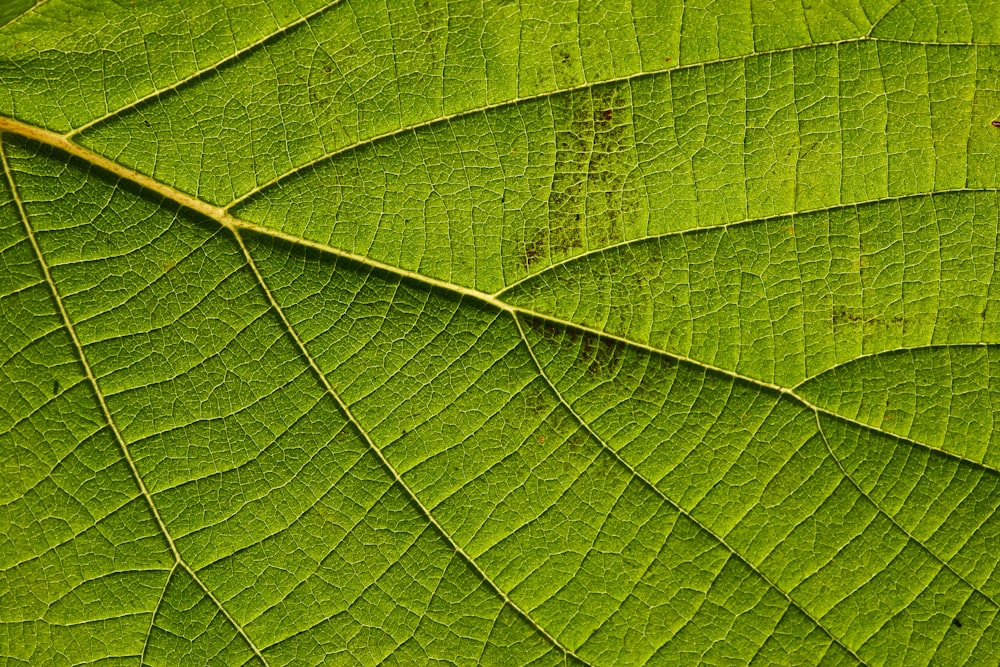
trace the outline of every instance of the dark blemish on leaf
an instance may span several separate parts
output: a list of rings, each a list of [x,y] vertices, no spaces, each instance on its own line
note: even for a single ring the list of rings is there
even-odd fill
[[[832,318],[833,324],[858,323],[862,321],[862,317],[847,310],[842,309],[833,312]]]
[[[525,244],[522,262],[525,270],[529,270],[536,265],[546,260],[547,238],[547,230],[542,229],[537,231],[531,241]]]
[[[595,377],[604,377],[615,374],[620,367],[625,356],[626,348],[624,344],[615,340],[594,336],[588,336],[583,345],[584,361],[588,362],[587,373]]]
[[[587,243],[591,248],[623,240],[623,219],[630,208],[624,195],[626,177],[632,170],[631,159],[628,154],[630,124],[626,122],[612,123],[617,111],[623,108],[627,87],[604,86],[567,96],[555,102],[555,167],[548,202],[549,256],[552,262],[573,255]]]
[[[306,87],[311,106],[315,109],[317,113],[330,114],[330,109],[337,94],[337,85],[334,80],[332,63],[328,60],[305,69],[305,76],[296,73],[295,80],[306,83]],[[334,114],[331,114],[331,120],[338,122]]]
[[[536,419],[541,418],[542,422],[551,413],[552,407],[552,403],[550,389],[544,381],[540,379],[531,383],[522,390],[521,396],[524,402],[525,415],[530,414],[534,416],[530,418],[526,416],[527,419]]]
[[[527,318],[526,322],[529,329],[547,339],[553,339],[561,337],[563,330],[552,322],[541,318]]]
[[[586,236],[589,245],[604,245],[624,240],[624,222],[629,218],[636,205],[626,191],[627,175],[634,170],[634,158],[628,147],[633,145],[635,139],[630,136],[631,126],[627,119],[621,123],[620,112],[627,111],[627,88],[620,86],[608,86],[592,90],[592,102],[594,110],[592,148],[586,168],[587,179],[586,190],[589,195],[587,203]]]
[[[530,330],[547,340],[551,340],[560,341],[565,339],[571,344],[576,344],[582,338],[586,341],[587,336],[580,331],[572,327],[564,327],[546,319],[540,318],[526,318],[526,324]]]
[[[952,619],[952,624],[959,628],[960,628],[964,627],[960,620],[956,617]]]
[[[148,120],[144,119],[143,122],[144,126],[148,128],[151,127],[151,124]]]
[[[1000,120],[993,120],[991,123],[992,126],[998,128],[1000,128]]]
[[[53,395],[57,395],[60,393],[61,387],[60,383],[58,379],[55,379],[53,383]]]

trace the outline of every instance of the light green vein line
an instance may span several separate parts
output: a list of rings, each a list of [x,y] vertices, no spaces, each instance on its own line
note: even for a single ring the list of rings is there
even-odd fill
[[[565,398],[547,374],[529,342],[517,312],[511,313],[526,348],[539,373],[561,404],[598,444],[605,450],[636,479],[640,480],[643,484],[677,511],[713,538],[736,558],[743,562],[769,586],[780,593],[792,607],[796,608],[835,643],[845,650],[861,664],[866,664],[855,652],[825,627],[810,613],[793,600],[788,593],[774,583],[753,564],[748,561],[722,538],[674,501],[630,464],[622,458],[618,452],[605,442],[575,410]]]
[[[0,23],[0,29],[3,29],[19,20],[20,19],[33,13],[38,10],[41,6],[45,5],[50,0],[36,0],[32,7],[31,7],[19,14],[16,14],[4,23]]]
[[[876,432],[896,440],[907,442],[913,446],[933,451],[953,459],[1000,474],[1000,470],[980,462],[901,435],[888,432],[874,426],[815,405],[795,391],[800,385],[790,388],[752,377],[674,352],[669,351],[561,318],[506,303],[495,296],[433,278],[330,246],[227,216],[226,223],[233,228],[251,231],[295,245],[306,247],[342,258],[426,285],[464,296],[479,300],[503,311],[520,313],[611,340],[658,355],[681,361],[717,374],[783,394],[809,408],[831,416],[866,430]]]
[[[503,311],[515,311],[609,339],[656,354],[679,360],[704,369],[784,394],[811,408],[867,430],[881,433],[889,437],[912,444],[999,474],[1000,470],[924,443],[891,433],[814,405],[791,388],[754,378],[676,353],[653,347],[643,343],[549,315],[509,304],[493,295],[435,278],[318,242],[236,218],[224,208],[210,204],[114,161],[68,139],[60,134],[7,117],[0,116],[0,132],[9,132],[47,145],[60,150],[157,194],[169,201],[212,219],[218,224],[231,230],[247,230],[284,241],[298,247],[305,247],[336,256],[420,283],[479,300]]]
[[[482,113],[519,104],[542,100],[592,89],[599,86],[618,84],[655,76],[668,75],[673,72],[744,60],[756,57],[793,52],[808,49],[863,42],[913,44],[927,46],[978,47],[982,44],[943,44],[862,36],[854,38],[815,43],[762,51],[708,61],[687,63],[666,69],[636,72],[631,74],[588,82],[577,85],[509,99],[444,115],[388,131],[327,152],[272,178],[241,195],[226,205],[225,210],[230,211],[265,190],[290,177],[338,156],[397,136]]]
[[[798,391],[805,385],[840,368],[850,365],[865,359],[879,356],[886,357],[891,355],[908,354],[918,351],[940,349],[973,348],[981,348],[1000,347],[1000,343],[984,342],[976,343],[936,343],[921,345],[898,347],[887,350],[866,353],[858,355],[848,360],[833,365],[826,369],[805,378],[792,387],[792,391]]]
[[[525,103],[547,99],[592,89],[599,86],[618,84],[655,76],[666,75],[674,72],[769,55],[792,52],[799,50],[876,40],[866,37],[859,37],[845,40],[831,41],[757,52],[702,62],[689,63],[666,69],[640,72],[584,83],[577,85],[509,99],[464,110],[394,129],[383,133],[328,152],[291,169],[246,192],[225,206],[225,210],[230,211],[262,191],[294,175],[340,155],[404,134],[486,112]]]
[[[146,654],[156,619],[163,601],[166,597],[166,593],[177,567],[176,561],[169,572],[158,600],[151,616],[150,623],[146,633],[140,657],[139,667],[143,667],[145,663]]]
[[[1000,188],[976,188],[963,187],[907,194],[838,204],[822,207],[793,211],[757,218],[746,218],[718,224],[676,230],[629,239],[605,246],[592,249],[563,259],[515,281],[499,290],[491,295],[498,298],[520,285],[563,266],[572,264],[583,259],[650,241],[655,241],[675,237],[698,234],[738,227],[797,218],[802,216],[864,207],[886,202],[895,202],[926,197],[987,192],[1000,192]]]
[[[823,441],[830,455],[844,476],[857,490],[870,503],[912,542],[971,589],[981,595],[1000,611],[1000,605],[993,597],[966,579],[966,577],[953,568],[950,563],[932,551],[920,541],[913,537],[911,533],[897,522],[895,518],[869,495],[846,469],[830,444],[822,427],[819,410],[813,409],[817,430]]]
[[[3,142],[3,125],[0,123],[0,160],[14,200],[29,240],[62,319],[106,422],[111,430],[135,481],[175,559],[175,567],[179,566],[187,571],[219,609],[265,666],[267,662],[254,643],[221,603],[201,580],[192,568],[184,561],[143,480],[131,455],[125,440],[118,428],[104,397],[55,283],[29,220],[14,179],[13,172],[9,164]]]
[[[397,484],[417,506],[426,519],[450,546],[510,608],[514,610],[553,646],[565,655],[571,655],[583,664],[587,664],[568,648],[564,646],[515,603],[509,597],[479,566],[449,534],[412,490],[355,417],[349,407],[338,394],[308,350],[275,298],[257,267],[241,235],[239,227],[232,227],[231,231],[241,250],[249,267],[255,276],[271,307],[278,316],[287,332],[302,355],[321,383],[326,392],[334,399],[344,416],[365,442]]]
[[[489,294],[436,279],[330,246],[298,237],[227,216],[226,224],[237,230],[248,230],[298,246],[306,247],[342,258],[426,285],[482,301],[500,310],[542,319],[570,328],[611,340],[658,355],[681,361],[720,375],[786,395],[796,402],[867,430],[876,432],[892,438],[910,443],[914,446],[935,451],[949,457],[1000,474],[1000,470],[988,466],[984,463],[962,457],[950,452],[875,427],[815,405],[789,388],[748,376],[677,353],[658,348],[630,339],[525,308],[511,305]]]
[[[875,432],[898,441],[906,442],[912,446],[929,450],[991,472],[1000,475],[1000,470],[982,462],[969,459],[925,443],[919,442],[908,437],[888,432],[876,427],[816,405],[792,389],[747,376],[676,353],[671,352],[577,323],[527,309],[506,305],[507,309],[606,339],[615,341],[631,347],[644,350],[649,353],[684,362],[717,374],[782,394],[812,410],[851,424],[867,431]]]
[[[209,66],[196,71],[168,86],[154,90],[144,95],[122,107],[90,121],[68,132],[64,136],[71,139],[93,127],[139,106],[148,101],[180,88],[190,82],[222,68],[227,64],[236,60],[249,52],[282,36],[299,26],[339,4],[342,0],[333,1],[313,11],[237,50],[228,56]]]

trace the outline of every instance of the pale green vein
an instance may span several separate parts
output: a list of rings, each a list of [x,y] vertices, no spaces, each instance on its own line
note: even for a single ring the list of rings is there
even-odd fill
[[[190,74],[167,86],[152,91],[140,97],[128,104],[67,132],[64,136],[71,139],[91,128],[139,106],[146,102],[178,89],[193,81],[219,70],[229,63],[235,61],[262,46],[284,35],[299,26],[339,4],[341,0],[334,1],[319,8],[237,50],[228,56],[211,65]]]
[[[308,248],[347,259],[356,263],[460,295],[479,300],[503,311],[516,312],[546,320],[684,362],[732,378],[787,395],[810,408],[865,429],[939,453],[998,474],[1000,470],[977,461],[965,458],[930,445],[884,431],[878,428],[814,405],[795,391],[798,386],[791,388],[748,376],[683,355],[654,347],[647,344],[525,308],[509,304],[493,295],[438,279],[325,244],[237,218],[224,207],[215,206],[114,161],[74,142],[59,134],[18,120],[0,116],[0,132],[7,131],[56,148],[160,195],[165,199],[208,217],[220,225],[234,231],[247,230],[285,241],[295,246]]]
[[[395,137],[475,115],[524,103],[552,98],[601,86],[628,82],[660,75],[668,75],[673,72],[768,55],[786,53],[809,48],[815,48],[867,41],[886,41],[865,37],[818,43],[757,52],[709,61],[686,64],[668,69],[649,71],[641,71],[621,76],[587,82],[574,86],[556,89],[522,97],[517,97],[460,111],[391,130],[328,152],[274,177],[230,202],[224,208],[229,211],[274,185],[319,164],[355,150]]]
[[[938,562],[972,590],[977,592],[992,604],[1000,611],[1000,604],[991,596],[972,583],[963,575],[954,569],[949,562],[936,554],[918,540],[907,530],[895,520],[896,519],[869,495],[846,469],[830,444],[823,430],[820,417],[820,412],[814,407],[813,411],[817,430],[823,441],[829,454],[844,476],[860,494],[874,506],[880,514],[884,516],[912,542],[929,555],[934,561]]]
[[[2,140],[4,126],[0,122],[0,160],[16,206],[23,223],[25,231],[64,324],[105,420],[119,447],[139,490],[150,510],[175,559],[175,567],[179,566],[186,570],[218,608],[266,667],[267,662],[254,643],[221,603],[201,580],[196,573],[183,559],[155,503],[138,470],[127,445],[114,419],[90,365],[89,361],[45,259],[17,188]]]
[[[934,196],[954,194],[989,192],[1000,192],[1000,188],[985,187],[981,188],[961,187],[877,198],[796,211],[790,211],[765,217],[749,218],[711,225],[674,230],[662,233],[642,236],[587,250],[581,253],[567,257],[514,281],[491,295],[498,298],[522,284],[556,269],[593,256],[646,242],[702,233],[796,218],[802,216],[862,207],[880,203],[887,203]]]
[[[139,667],[143,667],[150,640],[156,619],[170,583],[176,570],[177,564],[176,561],[174,565],[170,570],[152,613],[149,626],[146,633],[145,638],[140,656],[140,660]]]
[[[886,431],[874,426],[818,406],[799,394],[795,390],[745,375],[679,354],[654,347],[640,342],[546,314],[504,304],[506,309],[513,310],[521,313],[606,339],[611,340],[658,355],[682,362],[743,382],[782,394],[812,410],[817,411],[865,430],[878,433],[893,439],[904,442],[916,447],[929,450],[1000,475],[1000,470],[982,462],[960,456],[956,454],[913,439]]]
[[[234,227],[232,231],[248,265],[255,276],[271,308],[277,315],[302,356],[313,371],[325,390],[334,400],[344,416],[369,447],[395,482],[417,506],[426,519],[451,547],[508,606],[514,610],[553,646],[566,655],[571,655],[580,662],[584,661],[556,639],[515,603],[508,596],[479,566],[450,535],[410,488],[400,474],[385,456],[356,418],[350,408],[335,390],[308,350],[275,298],[256,265],[242,237],[239,229]]]
[[[688,63],[667,69],[635,72],[627,75],[598,80],[521,97],[517,97],[460,111],[404,126],[375,135],[325,153],[274,177],[241,195],[226,205],[225,210],[230,211],[278,183],[341,155],[402,135],[475,115],[524,103],[547,99],[592,89],[599,86],[619,84],[656,76],[667,75],[675,72],[763,56],[786,53],[816,48],[866,42],[898,43],[939,46],[935,43],[888,39],[864,36],[849,39],[815,43],[762,51],[708,61]],[[977,47],[981,44],[949,44],[944,46]]]
[[[753,564],[748,561],[722,538],[669,497],[652,482],[621,457],[617,451],[604,441],[568,402],[549,377],[529,342],[517,312],[511,312],[512,316],[525,346],[539,373],[561,404],[595,441],[635,478],[639,480],[656,495],[714,539],[735,557],[745,564],[769,586],[781,594],[788,602],[790,606],[799,610],[817,627],[821,629],[830,639],[845,650],[861,664],[865,664],[857,654],[824,626],[811,614],[790,597],[790,594],[775,584]]]
[[[795,391],[798,386],[790,388],[752,377],[677,353],[668,351],[634,340],[526,308],[508,304],[495,296],[433,278],[347,251],[227,216],[226,223],[236,229],[246,229],[296,245],[310,248],[433,287],[479,300],[503,311],[514,312],[549,321],[562,326],[571,328],[686,363],[740,381],[786,395],[809,408],[831,416],[868,431],[872,431],[917,447],[933,451],[948,457],[1000,474],[1000,470],[982,462],[966,458],[926,443],[886,431],[874,426],[815,405]]]
[[[944,343],[910,346],[897,347],[890,349],[860,354],[845,361],[837,363],[822,371],[806,378],[791,387],[791,391],[797,391],[804,385],[838,369],[872,357],[894,355],[904,353],[912,353],[917,351],[941,349],[974,348],[980,348],[999,347],[1000,343],[986,342],[976,343]]]
[[[35,11],[40,7],[48,2],[50,0],[32,0],[31,6],[21,11],[14,14],[8,19],[0,24],[0,29],[3,29]],[[10,2],[10,0],[6,0],[5,1]]]

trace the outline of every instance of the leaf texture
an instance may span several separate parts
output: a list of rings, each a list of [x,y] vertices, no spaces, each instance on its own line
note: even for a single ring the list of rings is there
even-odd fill
[[[128,3],[48,0],[0,13],[0,559],[0,656],[7,665],[691,665],[1000,665],[1000,290],[998,286],[1000,26],[988,1],[715,2],[396,2],[297,0]]]

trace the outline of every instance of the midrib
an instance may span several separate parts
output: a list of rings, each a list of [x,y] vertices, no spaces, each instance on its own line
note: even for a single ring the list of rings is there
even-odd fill
[[[527,308],[510,304],[499,298],[506,289],[497,294],[490,294],[376,260],[372,258],[244,220],[230,214],[227,207],[215,206],[100,154],[73,141],[66,136],[10,117],[0,115],[0,134],[9,133],[32,140],[61,151],[154,193],[169,201],[212,220],[232,233],[250,231],[294,245],[337,256],[353,262],[462,297],[474,299],[506,312],[542,319],[566,327],[619,342],[648,353],[664,356],[770,391],[778,392],[814,411],[832,416],[861,428],[882,434],[998,474],[1000,469],[857,421],[816,405],[795,391],[797,387],[787,387],[749,376],[684,355],[666,350]]]

